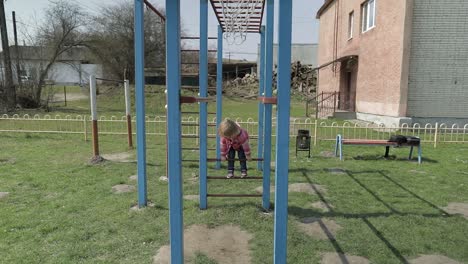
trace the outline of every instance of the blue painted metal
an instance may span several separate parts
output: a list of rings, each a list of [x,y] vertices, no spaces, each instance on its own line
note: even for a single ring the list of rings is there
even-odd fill
[[[262,26],[260,32],[260,51],[259,66],[258,64],[260,74],[259,79],[259,97],[264,96],[264,77],[265,71],[264,73],[265,65],[264,67],[265,59],[265,26]],[[259,102],[258,111],[258,147],[257,154],[258,158],[263,158],[263,132],[264,126],[264,104]],[[262,171],[263,165],[262,161],[257,161],[257,169]]]
[[[199,183],[199,205],[200,209],[207,209],[207,135],[207,124],[208,120],[207,113],[207,102],[200,102],[199,131],[200,138]],[[208,0],[200,0],[200,42],[199,65],[199,85],[200,87],[199,92],[200,97],[207,97],[208,83]]]
[[[422,162],[422,149],[421,142],[418,146],[418,164],[421,164]]]
[[[264,86],[265,97],[272,97],[273,75],[273,43],[274,21],[274,0],[266,0],[266,20],[265,43]],[[264,145],[263,178],[264,176],[263,185],[263,208],[267,211],[270,207],[270,185],[271,165],[272,125],[272,105],[267,103],[264,107]]]
[[[277,126],[276,149],[275,192],[274,239],[274,264],[285,264],[287,261],[287,234],[288,212],[288,186],[289,154],[289,136],[290,114],[291,54],[292,18],[292,0],[280,0],[279,3],[278,62],[278,76],[277,85],[278,89],[277,112]]]
[[[181,153],[181,124],[180,101],[180,86],[181,78],[180,65],[181,61],[180,52],[180,0],[166,0],[166,74],[167,96],[167,126],[168,162],[169,194],[170,239],[171,249],[171,263],[176,264],[182,264],[184,259],[183,256],[183,211],[182,188]]]
[[[138,198],[138,207],[140,208],[147,205],[147,196],[146,163],[146,142],[145,119],[144,80],[144,4],[144,0],[135,0],[134,6],[135,39],[134,37],[135,53],[135,86],[136,108],[136,123],[137,129],[136,133],[137,139],[137,156]]]
[[[217,77],[216,100],[217,104],[216,109],[216,116],[217,128],[219,128],[219,125],[222,120],[222,99],[223,77],[223,31],[221,26],[219,24],[218,29],[217,46]],[[220,137],[217,133],[216,140],[216,156],[218,160],[216,163],[216,169],[220,169]]]

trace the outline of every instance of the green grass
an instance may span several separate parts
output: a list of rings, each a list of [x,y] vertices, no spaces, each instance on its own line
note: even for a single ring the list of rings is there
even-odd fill
[[[157,207],[133,213],[128,209],[136,203],[136,193],[116,195],[111,192],[111,186],[118,184],[134,184],[127,179],[136,172],[136,163],[107,162],[93,166],[87,163],[91,155],[91,143],[83,141],[81,136],[1,134],[2,142],[0,154],[0,191],[11,192],[8,197],[0,200],[0,241],[1,263],[150,263],[159,248],[168,243],[168,219],[167,184],[158,180],[159,176],[165,175],[164,140],[161,136],[148,139],[148,197]],[[464,263],[468,263],[468,221],[460,216],[446,216],[441,208],[452,202],[468,202],[466,165],[456,160],[468,155],[468,146],[443,145],[435,149],[424,145],[424,161],[422,165],[405,160],[408,149],[396,149],[391,152],[396,158],[388,160],[380,159],[383,149],[352,147],[346,149],[344,162],[319,156],[319,152],[332,150],[332,145],[324,143],[313,149],[313,158],[309,160],[301,152],[299,159],[294,156],[291,142],[289,183],[311,183],[323,185],[329,191],[321,196],[290,192],[289,204],[288,263],[319,263],[321,253],[336,251],[366,257],[373,263],[401,263],[403,258],[411,258],[421,254],[441,254]],[[201,212],[196,201],[184,201],[184,225],[205,224],[212,227],[227,224],[238,225],[255,237],[250,243],[254,263],[272,263],[273,217],[261,213],[261,199],[209,199],[209,209]],[[295,224],[296,220],[310,216],[332,218],[342,227],[334,241],[313,239],[302,233]],[[219,181],[209,183],[209,192],[240,193],[252,191],[262,183],[250,181]],[[101,147],[104,153],[126,152],[125,137],[101,136]],[[183,168],[184,182],[184,194],[198,194],[198,183],[191,181],[192,173],[198,173],[197,164],[185,164]],[[333,206],[332,211],[326,213],[309,205],[321,200]],[[198,254],[195,263],[215,263],[208,255]],[[346,174],[331,174],[328,168],[342,168]],[[224,175],[225,170],[217,171],[210,167],[209,175]],[[183,158],[197,158],[196,153],[184,152]],[[253,168],[250,175],[261,175]]]

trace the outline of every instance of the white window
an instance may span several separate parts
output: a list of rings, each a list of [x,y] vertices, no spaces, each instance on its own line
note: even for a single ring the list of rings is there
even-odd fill
[[[354,11],[353,10],[350,14],[349,12],[348,25],[348,39],[352,39],[353,37],[354,21]]]
[[[369,0],[363,4],[361,9],[362,25],[362,32],[365,32],[374,27],[375,27],[375,10],[376,0]]]

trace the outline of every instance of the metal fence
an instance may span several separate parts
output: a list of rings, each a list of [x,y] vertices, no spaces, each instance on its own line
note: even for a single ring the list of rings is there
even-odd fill
[[[290,137],[295,137],[299,129],[309,130],[314,145],[321,141],[335,140],[337,134],[341,134],[345,139],[388,139],[391,135],[398,134],[418,136],[424,143],[431,143],[436,147],[438,143],[468,143],[468,124],[461,126],[457,125],[449,126],[445,124],[417,124],[386,127],[382,125],[353,123],[349,122],[329,122],[315,119],[291,118],[290,123]],[[87,116],[74,116],[68,115],[63,117],[58,115],[54,116],[48,115],[41,116],[37,115],[32,116],[28,115],[15,115],[11,116],[3,115],[0,119],[0,132],[5,132],[71,134],[82,134],[85,140],[91,135],[91,118]],[[113,116],[109,117],[101,116],[98,121],[99,135],[125,135],[127,131],[126,116],[119,117]],[[146,117],[146,131],[148,135],[166,135],[166,116],[156,116],[154,117]],[[182,135],[198,136],[198,117],[182,117]],[[258,138],[258,122],[252,118],[244,119],[237,118],[235,119],[243,128],[247,130],[252,138]],[[216,119],[214,118],[208,121],[208,133],[211,137],[216,135]],[[273,136],[277,125],[274,117],[273,122]],[[135,127],[135,116],[132,123]]]

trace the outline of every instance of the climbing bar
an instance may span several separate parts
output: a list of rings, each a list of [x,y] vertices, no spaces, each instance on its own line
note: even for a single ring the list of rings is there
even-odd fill
[[[199,126],[199,124],[197,123],[183,123],[180,125],[185,126]],[[207,124],[208,127],[214,127],[217,125],[215,124]]]
[[[258,97],[259,102],[260,101],[264,104],[277,104],[277,98],[275,97]]]
[[[199,114],[199,112],[192,112],[188,111],[190,112],[180,112],[183,114]],[[216,112],[208,112],[208,114],[216,114]]]
[[[251,160],[243,159],[226,159],[226,161],[263,161],[263,158],[252,158]],[[221,159],[213,158],[208,158],[207,160],[208,162],[212,162],[221,161]]]
[[[186,103],[191,104],[189,103],[206,102],[211,102],[215,101],[214,98],[200,97],[196,97],[180,96],[180,104]]]
[[[181,89],[194,90],[198,90],[199,88],[199,86],[181,86]],[[208,87],[208,90],[216,91],[216,87]]]
[[[262,197],[262,194],[207,194],[208,197]]]
[[[199,150],[199,148],[182,148],[182,150]],[[209,148],[206,150],[212,150],[213,151],[217,149],[213,148]]]
[[[200,39],[200,37],[192,36],[184,36],[182,37],[181,38],[181,39],[194,40]],[[217,37],[208,37],[208,39],[217,39]]]
[[[145,0],[144,1],[144,2],[148,8],[152,10],[155,13],[164,21],[166,21],[166,20],[165,16],[154,7],[149,1]]]
[[[181,52],[200,52],[200,50],[185,49],[181,49]],[[217,52],[217,50],[208,50],[208,52]]]
[[[199,135],[182,135],[181,138],[199,138]],[[216,138],[216,136],[208,136],[208,138]]]
[[[112,82],[119,83],[123,83],[126,81],[122,80],[108,79],[104,78],[100,78],[97,77],[94,79],[98,80]]]
[[[218,180],[263,180],[263,177],[251,177],[249,176],[241,178],[242,177],[234,177],[228,178],[224,176],[208,176],[207,179]]]

